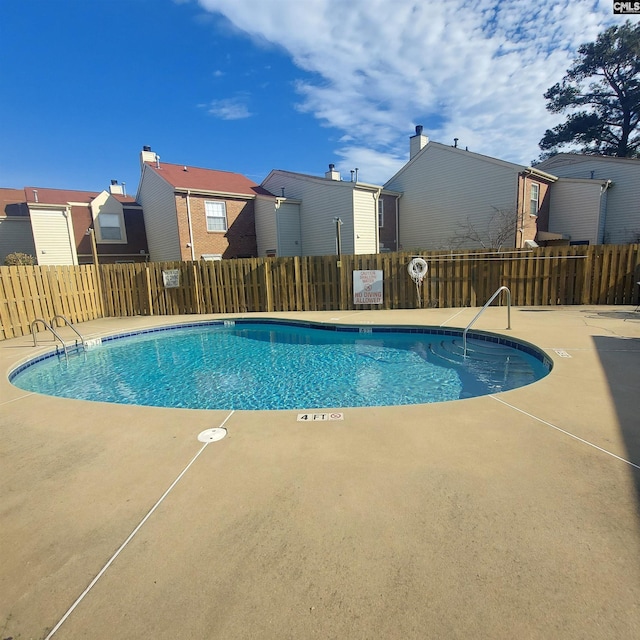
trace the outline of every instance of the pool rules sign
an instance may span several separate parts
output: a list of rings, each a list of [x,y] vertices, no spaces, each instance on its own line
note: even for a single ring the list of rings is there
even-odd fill
[[[383,304],[383,270],[353,270],[353,277],[354,304]]]

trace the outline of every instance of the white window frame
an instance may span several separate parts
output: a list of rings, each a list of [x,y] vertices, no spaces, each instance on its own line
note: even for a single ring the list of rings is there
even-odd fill
[[[207,200],[205,203],[205,212],[207,232],[212,233],[228,232],[228,226],[226,206],[226,202],[218,200]],[[215,221],[222,221],[223,228],[211,228],[210,222],[215,224]],[[220,212],[216,213],[211,205],[215,205],[215,209],[221,207],[224,215],[220,215]]]
[[[124,216],[122,213],[105,211],[98,214],[95,227],[97,227],[96,241],[102,244],[127,244],[126,228],[124,221]],[[120,238],[105,238],[103,233],[103,221],[107,219],[107,216],[112,216],[116,218],[118,222],[118,226],[112,225],[108,225],[104,227],[113,229],[118,228],[120,234]]]
[[[384,227],[384,202],[380,197],[378,200],[378,227],[380,228]]]
[[[529,215],[533,217],[537,217],[539,210],[540,189],[540,185],[537,183],[531,183],[530,188],[529,214]],[[535,192],[535,198],[534,195],[534,190]]]

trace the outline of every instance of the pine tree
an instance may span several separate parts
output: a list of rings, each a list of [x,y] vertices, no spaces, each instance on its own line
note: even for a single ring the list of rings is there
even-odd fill
[[[544,96],[548,100],[546,109],[553,113],[570,112],[565,122],[547,130],[539,145],[544,152],[540,158],[548,157],[558,152],[560,147],[569,146],[586,154],[598,154],[622,157],[640,157],[640,22],[635,27],[628,21],[620,26],[614,26],[601,33],[594,42],[580,45],[577,57],[561,82],[548,89]]]

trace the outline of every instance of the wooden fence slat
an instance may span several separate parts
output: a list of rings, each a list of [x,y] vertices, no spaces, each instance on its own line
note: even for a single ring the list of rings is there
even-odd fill
[[[35,318],[47,320],[61,313],[75,323],[101,317],[155,314],[159,315],[239,312],[417,308],[416,288],[407,272],[407,265],[415,255],[405,252],[351,256],[334,256],[236,259],[210,262],[179,262],[76,266],[0,267],[0,340],[27,335]],[[510,286],[513,305],[638,304],[640,297],[640,245],[604,246],[538,248],[531,251],[489,255],[482,251],[453,252],[449,251],[420,252],[430,266],[421,291],[424,307],[483,305],[499,286]],[[353,270],[380,269],[383,274],[383,305],[353,305]],[[177,268],[180,272],[180,287],[173,289],[164,287],[162,271]],[[502,297],[495,304],[503,304]]]

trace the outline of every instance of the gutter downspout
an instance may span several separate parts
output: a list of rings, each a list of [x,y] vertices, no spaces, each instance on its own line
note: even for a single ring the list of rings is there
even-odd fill
[[[188,222],[189,239],[189,243],[191,254],[191,260],[195,262],[195,250],[193,238],[192,219],[191,215],[190,200],[189,198],[190,194],[190,190],[187,190],[186,195],[187,218]]]
[[[531,174],[525,170],[519,174],[520,179],[522,183],[521,198],[520,195],[520,189],[518,189],[518,193],[516,207],[517,214],[516,217],[516,235],[519,234],[519,238],[516,242],[516,248],[524,248],[524,239],[525,209],[526,187],[527,185],[526,180],[527,176]]]
[[[396,252],[400,250],[399,235],[399,201],[402,196],[402,194],[395,197],[395,225],[396,229],[395,231],[396,249],[395,247]]]
[[[375,219],[376,223],[375,225],[376,233],[376,253],[380,253],[380,242],[379,211],[379,201],[381,194],[382,188],[380,188],[373,194],[374,200]]]
[[[606,198],[604,201],[604,211],[603,208],[603,196],[606,197],[606,193],[612,183],[611,179],[607,181],[605,185],[601,186],[599,202],[599,219],[602,214],[602,238],[599,238],[599,228],[596,230],[597,234],[596,236],[599,244],[603,244],[606,231],[607,202]],[[600,226],[600,220],[598,220],[598,226]]]

